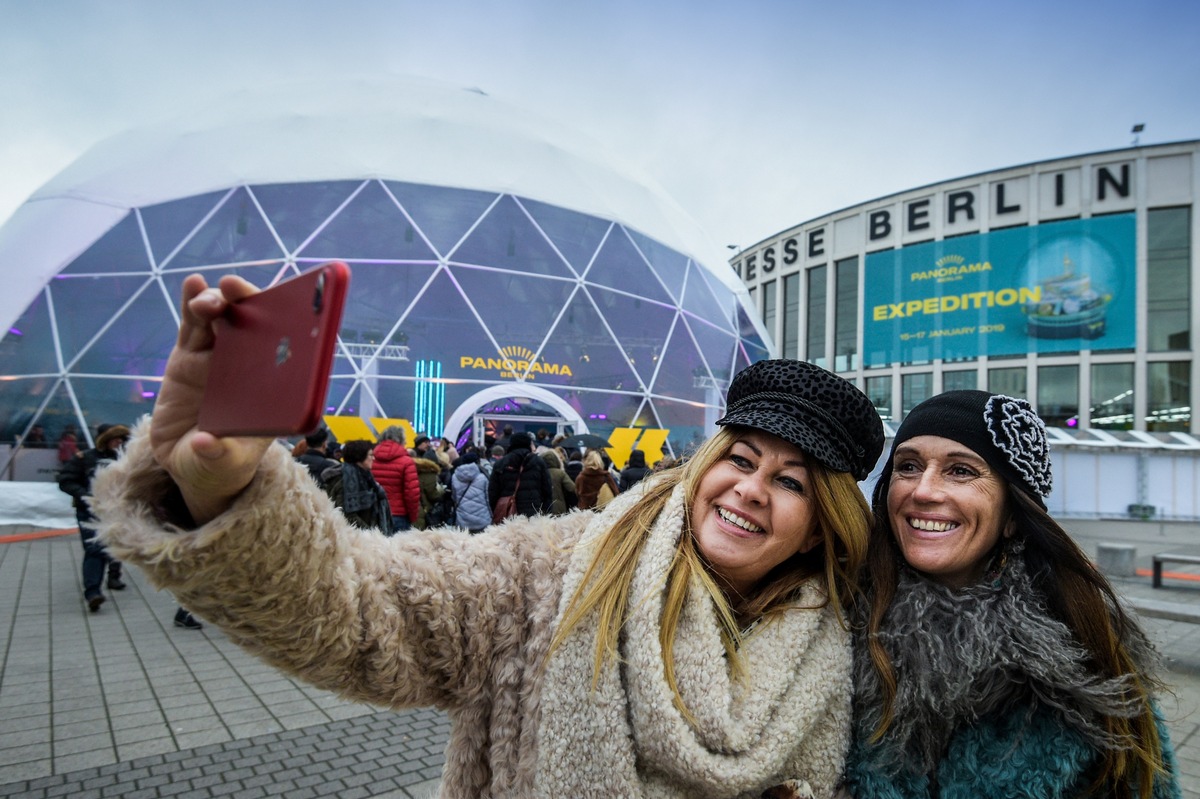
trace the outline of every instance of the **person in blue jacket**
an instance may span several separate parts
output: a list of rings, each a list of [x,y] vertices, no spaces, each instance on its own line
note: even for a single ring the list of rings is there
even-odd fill
[[[936,396],[916,406],[900,426],[873,494],[875,524],[869,546],[855,642],[853,737],[842,788],[855,799],[960,798],[1179,797],[1174,755],[1154,697],[1164,687],[1156,675],[1158,656],[1137,622],[1123,611],[1110,585],[1045,508],[1052,480],[1045,426],[1027,401],[980,391],[955,391]]]

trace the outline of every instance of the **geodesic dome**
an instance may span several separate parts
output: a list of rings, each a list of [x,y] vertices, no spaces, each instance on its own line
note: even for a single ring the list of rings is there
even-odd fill
[[[103,421],[130,421],[151,408],[178,322],[179,285],[188,273],[240,274],[261,287],[333,258],[349,262],[353,275],[328,398],[328,413],[406,419],[435,435],[454,412],[484,398],[538,396],[574,410],[599,433],[619,426],[668,427],[675,447],[701,436],[722,408],[724,388],[735,371],[769,354],[764,334],[749,309],[746,291],[685,214],[659,191],[627,176],[574,136],[474,92],[421,84],[342,83],[327,93],[244,95],[208,116],[119,136],[94,148],[35,194],[0,231],[0,257],[19,284],[0,299],[7,332],[0,343],[0,439],[11,440],[40,423],[52,438],[68,422],[85,429]]]

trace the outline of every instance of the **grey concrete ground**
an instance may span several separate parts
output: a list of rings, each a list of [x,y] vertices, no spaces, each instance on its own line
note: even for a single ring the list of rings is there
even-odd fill
[[[0,797],[234,797],[245,799],[277,795],[289,797],[426,797],[436,792],[449,725],[444,715],[430,710],[391,713],[353,704],[295,682],[244,654],[211,626],[197,632],[173,627],[174,603],[168,594],[154,592],[137,572],[126,573],[127,590],[109,593],[109,600],[97,614],[88,614],[80,597],[80,547],[77,534],[16,542],[3,537],[26,531],[0,528]],[[1185,797],[1200,799],[1200,625],[1148,619],[1144,622],[1166,656],[1173,691],[1163,703],[1180,762]],[[1138,566],[1148,570],[1151,555],[1182,544],[1200,543],[1200,525],[1069,521],[1064,523],[1091,555],[1101,541],[1136,545]],[[1200,605],[1200,567],[1170,567],[1172,575],[1196,574],[1197,580],[1169,576],[1163,589],[1152,589],[1147,575],[1113,579],[1120,594]]]

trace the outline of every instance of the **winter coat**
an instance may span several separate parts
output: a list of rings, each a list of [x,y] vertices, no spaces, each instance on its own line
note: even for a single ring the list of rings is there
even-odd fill
[[[325,471],[337,465],[339,462],[331,458],[329,458],[319,451],[310,449],[304,452],[295,459],[305,465],[314,481],[321,486],[322,475]]]
[[[451,488],[456,512],[456,525],[469,530],[480,530],[490,525],[492,521],[492,512],[488,502],[488,480],[479,467],[478,463],[462,463],[453,471]]]
[[[872,767],[868,746],[856,743],[847,762],[846,783],[854,799],[973,799],[998,795],[1015,799],[1072,799],[1083,795],[1092,778],[1097,754],[1095,748],[1044,707],[1030,718],[1025,711],[987,717],[957,733],[938,766],[935,786],[927,775],[877,773]],[[1180,793],[1176,779],[1156,781],[1152,799],[1178,799]],[[1165,758],[1173,773],[1178,773],[1168,733],[1160,718],[1158,727]]]
[[[596,470],[585,467],[576,480],[576,485],[579,501],[579,509],[590,509],[596,506],[601,487],[607,483],[614,496],[619,493],[619,488],[607,469]]]
[[[505,496],[511,496],[517,491],[515,503],[517,513],[530,516],[548,512],[553,500],[549,471],[544,461],[526,448],[518,448],[511,451],[495,465],[489,484],[489,505],[494,509],[498,500]]]
[[[280,448],[269,448],[254,478],[225,513],[196,529],[181,529],[187,512],[170,509],[170,480],[153,459],[145,423],[135,433],[124,458],[97,477],[96,498],[102,538],[115,555],[144,569],[155,587],[169,589],[185,606],[271,665],[343,698],[390,707],[437,706],[452,719],[440,797],[548,798],[565,796],[754,797],[787,778],[807,780],[820,798],[830,796],[842,764],[849,733],[849,640],[816,580],[806,584],[792,609],[757,627],[740,648],[750,677],[743,683],[729,677],[715,616],[698,578],[690,588],[676,645],[676,679],[697,720],[689,722],[671,702],[658,642],[664,576],[686,522],[683,492],[677,487],[649,533],[631,590],[636,592],[620,658],[609,661],[593,691],[594,622],[577,627],[547,661],[563,597],[579,586],[596,539],[628,508],[619,500],[607,513],[514,519],[477,537],[444,530],[387,538],[356,533],[303,471]]]
[[[425,529],[429,512],[435,504],[440,502],[444,489],[440,481],[441,468],[437,460],[418,456],[414,461],[419,483],[419,494],[420,510],[413,525],[419,529]]]
[[[416,467],[411,456],[406,448],[397,442],[389,440],[379,441],[373,451],[375,456],[371,471],[376,480],[385,490],[392,515],[405,517],[411,523],[416,521],[420,514],[420,497],[421,491]]]
[[[645,454],[640,450],[634,450],[631,454],[627,466],[620,473],[620,478],[618,484],[621,492],[627,491],[652,472],[645,464]]]
[[[94,476],[101,465],[115,461],[118,453],[114,450],[90,448],[76,454],[62,466],[57,475],[59,489],[72,497],[77,520],[81,527],[91,527],[95,518],[86,498],[91,492],[91,486]]]
[[[385,492],[369,471],[356,464],[337,463],[321,474],[320,485],[350,523],[359,529],[378,530],[387,536],[393,532],[392,515]]]
[[[578,507],[578,494],[574,483],[561,467],[561,463],[557,454],[551,450],[544,452],[540,456],[545,462],[549,470],[553,501],[548,512],[553,515],[560,515]]]

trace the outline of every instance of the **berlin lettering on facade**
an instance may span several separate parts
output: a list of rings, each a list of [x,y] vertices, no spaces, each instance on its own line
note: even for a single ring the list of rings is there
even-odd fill
[[[766,247],[759,252],[747,255],[733,266],[739,277],[748,282],[758,278],[760,269],[764,277],[773,273],[780,259],[787,266],[798,261],[800,241],[797,234]],[[1100,165],[1094,169],[1096,202],[1129,198],[1132,190],[1130,162],[1118,164]],[[975,221],[979,204],[978,189],[969,188],[947,191],[944,196],[946,224],[953,225],[961,221]],[[910,234],[931,228],[932,198],[922,198],[905,203],[903,215],[904,230]],[[866,214],[867,242],[879,241],[892,235],[896,224],[892,209],[884,208]],[[992,185],[991,205],[993,217],[1017,213],[1023,210],[1021,203],[1013,197],[1005,181]],[[823,225],[806,232],[805,255],[812,260],[825,254],[827,228]],[[1067,202],[1065,171],[1054,175],[1053,203],[1055,207],[1063,207]]]

